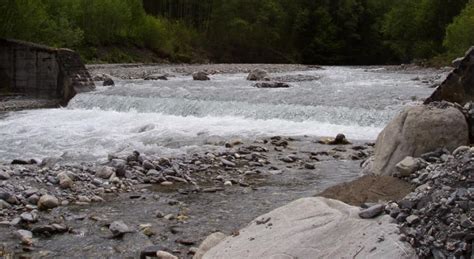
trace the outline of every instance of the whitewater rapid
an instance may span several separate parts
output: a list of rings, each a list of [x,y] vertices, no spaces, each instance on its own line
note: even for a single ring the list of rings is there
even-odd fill
[[[245,74],[225,74],[213,76],[211,81],[200,82],[194,81],[188,76],[176,76],[167,81],[118,80],[115,87],[99,87],[95,92],[79,94],[65,108],[22,111],[10,113],[0,121],[0,162],[18,158],[28,158],[62,157],[66,160],[92,162],[105,160],[110,153],[125,153],[135,150],[147,153],[167,154],[184,152],[211,143],[216,139],[241,138],[253,138],[276,135],[297,136],[331,136],[342,132],[351,140],[373,140],[391,118],[406,104],[417,98],[425,98],[433,90],[413,79],[415,75],[344,67],[327,67],[323,70],[285,73],[277,76],[297,74],[319,76],[320,80],[293,83],[290,89],[259,89],[252,87],[252,83],[245,80]]]

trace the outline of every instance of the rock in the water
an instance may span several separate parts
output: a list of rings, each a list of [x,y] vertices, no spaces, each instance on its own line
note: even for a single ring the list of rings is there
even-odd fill
[[[425,104],[437,101],[442,101],[455,102],[463,105],[470,101],[474,101],[474,47],[471,47],[466,53],[465,57],[462,59],[457,67],[454,71],[450,73],[446,79],[425,102]]]
[[[256,69],[252,71],[251,71],[247,77],[247,80],[252,81],[269,81],[269,77],[267,71],[266,71],[262,69]]]
[[[204,254],[203,258],[353,258],[355,254],[359,258],[414,258],[414,251],[408,244],[398,241],[398,226],[389,222],[389,216],[379,218],[372,220],[361,219],[357,216],[359,208],[350,206],[341,202],[318,197],[301,199],[279,208],[265,215],[259,217],[239,232],[238,236],[228,237]],[[263,218],[269,221],[262,224],[256,224],[258,220]]]
[[[381,204],[377,204],[377,205],[372,206],[359,212],[359,217],[365,219],[370,219],[376,217],[381,214],[384,210],[385,206]]]
[[[200,72],[196,72],[192,74],[193,80],[201,81],[205,81],[210,80],[210,79],[207,73],[203,71],[198,71]]]
[[[103,86],[114,86],[115,84],[112,78],[111,78],[107,76],[108,77],[104,78],[103,82]]]
[[[456,108],[447,105],[447,107],[436,107],[444,104],[442,103],[437,103],[430,105],[424,105],[407,107],[404,111],[391,121],[379,135],[376,142],[375,155],[371,171],[375,174],[382,175],[392,175],[396,173],[395,166],[403,159],[408,156],[418,157],[423,154],[444,147],[451,151],[460,146],[468,144],[469,140],[468,126],[464,115]]]
[[[52,209],[59,206],[59,201],[55,196],[49,195],[43,195],[39,200],[37,205],[40,210],[45,210]]]
[[[112,233],[114,237],[120,237],[127,233],[130,233],[131,231],[129,227],[122,221],[114,221],[114,222],[110,224],[109,229]]]
[[[288,88],[291,86],[287,83],[279,82],[272,82],[268,81],[270,82],[259,82],[254,84],[254,87],[259,88]]]
[[[340,134],[337,135],[336,138],[321,138],[318,142],[318,143],[328,145],[347,145],[352,143],[347,140],[345,135],[340,133]]]
[[[115,173],[115,169],[113,167],[105,166],[103,167],[102,167],[96,172],[96,176],[103,179],[108,179]]]
[[[395,166],[400,176],[405,177],[409,176],[416,171],[417,171],[420,165],[419,161],[416,159],[410,156],[409,156],[405,158]]]
[[[202,242],[197,251],[193,257],[193,259],[202,259],[205,253],[218,244],[225,238],[227,237],[226,235],[220,232],[217,232],[210,235]]]

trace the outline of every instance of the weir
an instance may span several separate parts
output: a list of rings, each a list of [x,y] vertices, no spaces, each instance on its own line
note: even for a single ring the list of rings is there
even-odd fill
[[[56,99],[59,105],[64,105],[78,93],[94,90],[95,86],[88,72],[82,62],[79,55],[73,51],[68,49],[58,49],[22,41],[6,39],[0,39],[0,94],[5,95],[26,95],[24,96],[52,99]]]

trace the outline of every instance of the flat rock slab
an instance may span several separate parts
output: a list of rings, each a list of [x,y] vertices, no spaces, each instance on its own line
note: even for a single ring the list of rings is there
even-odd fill
[[[389,223],[389,217],[387,216],[371,220],[360,219],[358,215],[360,209],[341,202],[320,197],[301,199],[279,208],[254,220],[235,237],[228,237],[205,254],[203,258],[336,258],[415,258],[414,250],[407,244],[399,241],[398,228],[396,224]],[[261,224],[263,218],[265,223]]]

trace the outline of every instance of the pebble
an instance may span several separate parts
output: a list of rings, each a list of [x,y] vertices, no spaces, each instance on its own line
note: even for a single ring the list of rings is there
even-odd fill
[[[68,173],[62,172],[57,175],[57,176],[59,180],[59,184],[61,188],[66,189],[72,188],[72,187],[74,184],[73,180],[66,174]]]
[[[49,195],[42,195],[37,204],[38,208],[41,210],[46,210],[54,208],[59,206],[59,201],[55,196]]]
[[[6,180],[10,179],[11,176],[10,175],[8,172],[2,171],[0,169],[0,180]]]
[[[21,220],[25,221],[23,222],[33,223],[38,221],[38,215],[35,213],[34,213],[25,212],[20,215]]]
[[[165,186],[169,186],[173,185],[173,182],[168,181],[164,181],[160,183],[160,185]]]
[[[11,206],[10,204],[5,201],[0,199],[0,210],[10,208]]]
[[[114,237],[120,237],[127,233],[130,233],[131,231],[130,229],[123,221],[119,220],[120,221],[115,221],[110,224],[109,229],[112,233]]]
[[[415,215],[411,215],[406,218],[407,223],[411,224],[415,224],[419,222],[419,217]]]
[[[103,166],[96,172],[96,176],[103,179],[108,179],[115,173],[115,169],[112,167],[107,166]]]
[[[17,231],[16,230],[16,234],[23,244],[28,245],[32,245],[33,241],[32,239],[33,237],[33,233],[27,230],[21,229]]]
[[[159,259],[179,259],[179,258],[165,251],[159,251],[156,253],[156,257]]]
[[[232,182],[230,181],[225,181],[224,184],[224,186],[232,186]]]
[[[220,158],[221,161],[223,165],[230,167],[236,167],[236,164],[227,160],[223,158]]]

